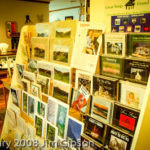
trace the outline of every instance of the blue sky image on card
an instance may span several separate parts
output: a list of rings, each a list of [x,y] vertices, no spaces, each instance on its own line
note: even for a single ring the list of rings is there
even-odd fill
[[[82,125],[75,121],[69,118],[68,125],[67,137],[68,137],[77,142],[77,140],[79,140],[81,136]]]

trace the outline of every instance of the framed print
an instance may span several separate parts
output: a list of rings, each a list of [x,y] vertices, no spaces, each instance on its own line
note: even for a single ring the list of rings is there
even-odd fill
[[[36,102],[35,97],[34,97],[30,95],[28,95],[28,112],[29,118],[30,116],[33,120],[34,118],[35,108],[35,104]]]
[[[139,109],[143,106],[142,105],[145,93],[146,87],[146,86],[139,84],[126,81],[120,81],[120,102],[123,104],[127,105],[127,106]]]
[[[47,121],[46,126],[46,140],[48,140],[48,142],[57,142],[58,130],[58,128],[51,123]]]
[[[110,121],[112,113],[112,102],[108,100],[100,98],[101,97],[97,97],[93,96],[92,99],[91,115],[92,117],[96,117],[95,118],[100,120],[106,123],[110,123]]]
[[[20,106],[20,90],[17,88],[15,88],[11,87],[10,90],[12,97],[12,103],[18,107]]]
[[[58,39],[52,39],[50,42],[51,46],[52,44],[51,48],[50,61],[55,63],[64,65],[69,66],[70,66],[71,59],[73,48],[73,43],[74,43],[73,39],[60,38]]]
[[[101,74],[104,75],[117,78],[122,78],[123,76],[124,59],[119,57],[107,56],[103,56],[105,55],[101,56],[100,55],[100,59],[101,63],[100,61],[101,67],[100,65]]]
[[[43,134],[44,130],[43,132],[44,128],[44,122],[42,118],[43,117],[38,116],[40,115],[35,114],[34,120],[34,124],[36,129],[36,135],[41,138],[43,137]]]
[[[143,60],[145,59],[141,60],[133,59],[134,58],[130,59],[132,58],[129,59],[125,59],[125,63],[124,67],[125,65],[124,72],[124,78],[130,81],[144,84],[147,84],[148,79],[150,70],[150,62],[147,60]]]
[[[50,49],[49,44],[49,38],[47,37],[32,37],[31,41],[32,43],[32,58],[36,60],[43,60],[48,61],[49,59],[49,47]]]
[[[50,79],[44,76],[42,76],[38,74],[37,77],[37,84],[41,85],[41,92],[45,94],[49,95],[50,83]]]
[[[139,112],[138,110],[129,108],[129,107],[127,108],[122,105],[120,105],[114,104],[114,108],[113,115],[112,124],[117,127],[126,131],[131,134],[134,134],[138,120],[139,116]]]
[[[120,149],[121,146],[123,150],[129,150],[131,149],[132,137],[127,134],[124,134],[126,133],[120,131],[120,130],[113,129],[112,127],[108,127],[106,138],[107,138],[106,142],[109,148],[112,149]]]
[[[133,32],[133,26],[132,25],[128,25],[126,28],[126,32]]]
[[[24,79],[20,80],[22,81],[22,90],[24,90],[26,92],[30,93],[30,81],[26,79]]]
[[[71,71],[69,67],[67,67],[59,65],[54,65],[54,80],[56,80],[66,83],[70,84],[71,83],[70,79],[71,81],[71,74],[70,76],[71,72],[69,71]]]
[[[19,74],[21,79],[23,78],[24,65],[22,64],[16,64],[17,68]]]
[[[124,32],[125,30],[125,26],[119,26],[119,32]]]
[[[36,75],[34,73],[26,71],[23,71],[23,75],[24,79],[26,79],[32,82],[35,82],[36,78]]]
[[[104,135],[105,129],[106,127],[104,126],[106,125],[101,122],[87,115],[85,119],[85,124],[84,133],[90,137],[98,142],[103,142]]]
[[[37,60],[32,59],[28,59],[28,71],[30,71],[34,73],[37,73]]]
[[[38,74],[46,77],[51,78],[53,77],[53,64],[49,63],[51,62],[42,61],[38,61],[37,64],[38,70]]]
[[[52,94],[54,98],[55,98],[67,104],[68,102],[69,104],[70,89],[71,91],[70,87],[71,89],[70,85],[57,81],[54,80],[53,85],[53,94]]]
[[[89,73],[83,71],[77,70],[76,73],[75,88],[79,90],[82,85],[89,93],[92,93],[92,87],[91,89],[92,83],[92,75],[93,74]]]
[[[56,125],[58,128],[58,135],[61,139],[65,139],[66,138],[67,130],[68,122],[67,124],[68,120],[68,113],[69,105],[62,103],[59,102],[58,104],[58,108],[57,117]]]
[[[131,23],[134,24],[138,23],[137,22],[137,18],[136,17],[132,17],[131,19]]]
[[[106,34],[105,35],[105,54],[108,55],[106,54],[110,55],[123,56],[127,55],[126,54],[126,34],[122,33],[116,33],[118,34],[114,33],[108,33]]]
[[[90,95],[88,92],[88,96],[85,96],[83,91],[82,93],[80,89],[80,91],[75,89],[74,88],[72,92],[73,94],[71,101],[71,106],[70,107],[80,112],[85,113],[86,113],[88,100]]]
[[[30,86],[30,94],[31,94],[36,97],[40,98],[41,96],[41,85],[35,83],[31,83]]]
[[[98,96],[111,100],[118,100],[118,92],[119,84],[118,79],[113,78],[105,76],[99,75],[94,75],[93,78],[92,93],[94,96]]]
[[[79,25],[75,42],[74,49],[73,53],[72,58],[71,66],[75,68],[83,70],[91,73],[95,73],[97,65],[98,58],[101,51],[102,45],[102,35],[104,32],[105,28],[104,24],[98,23],[92,23],[84,22],[80,22]]]
[[[22,111],[26,113],[27,115],[28,111],[28,93],[24,91],[22,91]]]
[[[53,124],[56,125],[56,118],[57,120],[56,116],[57,117],[58,103],[57,99],[54,98],[49,96],[48,99],[47,114],[47,120]]]
[[[68,140],[72,140],[77,143],[81,138],[81,134],[83,133],[84,127],[84,123],[80,121],[79,121],[76,119],[70,116],[68,118],[68,123],[67,138]]]
[[[120,25],[121,21],[120,19],[115,19],[115,25]]]
[[[150,34],[146,33],[148,34],[145,33],[145,34],[136,33],[138,34],[129,34],[128,37],[128,55],[131,56],[143,58],[150,58]]]
[[[37,114],[43,118],[47,117],[46,116],[47,108],[47,104],[40,100],[37,100],[37,104],[36,111],[37,109]]]

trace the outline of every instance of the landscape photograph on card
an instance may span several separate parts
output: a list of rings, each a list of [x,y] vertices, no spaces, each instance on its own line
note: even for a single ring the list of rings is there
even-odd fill
[[[70,82],[70,69],[62,66],[54,66],[54,79],[57,80],[64,82],[69,84]]]
[[[33,97],[29,95],[28,98],[28,115],[33,119],[34,119],[35,105],[35,101],[34,97]]]
[[[12,100],[13,104],[15,104],[18,108],[20,103],[19,100],[19,91],[17,89],[11,88],[10,91],[12,96]]]
[[[83,133],[84,123],[82,123],[82,122],[77,120],[70,116],[69,116],[68,120],[68,124],[67,137],[68,140],[72,140],[76,142],[78,142],[81,138],[81,134]]]
[[[71,36],[71,28],[56,28],[56,38],[70,38]]]
[[[92,90],[94,91],[92,91],[94,96],[98,96],[106,98],[106,99],[115,100],[117,99],[117,87],[118,79],[110,78],[111,77],[99,76],[93,76],[93,85]]]
[[[36,73],[37,71],[37,60],[32,59],[28,59],[28,71],[30,71]]]
[[[73,89],[73,94],[71,102],[71,108],[72,108],[80,112],[85,113],[86,113],[87,105],[88,98],[87,100],[86,98],[82,93],[81,94],[79,90],[77,90]]]
[[[112,104],[109,100],[103,99],[99,97],[94,96],[92,97],[92,101],[91,116],[92,116],[103,121],[107,123],[109,123],[111,114],[111,108]]]
[[[66,106],[67,105],[58,104],[57,120],[56,126],[58,127],[58,136],[63,139],[65,138],[66,132],[66,128],[67,124],[65,123],[67,123],[68,109],[68,105]]]
[[[70,48],[66,45],[54,45],[53,48],[53,60],[65,63],[68,63],[68,56],[69,50]]]
[[[97,120],[89,116],[86,116],[85,124],[84,133],[89,136],[93,139],[99,142],[102,142],[104,134],[105,128],[105,124],[104,124]]]
[[[100,66],[101,70],[101,74],[104,75],[113,77],[122,78],[123,70],[123,59],[119,58],[110,57],[106,56],[102,56],[101,59],[101,68]]]
[[[32,82],[36,81],[35,80],[35,74],[31,72],[25,71],[23,71],[23,75],[24,79],[26,79]]]
[[[23,76],[24,65],[20,64],[16,64],[18,72],[22,80]]]
[[[78,89],[80,89],[82,85],[85,89],[87,89],[89,93],[91,93],[91,89],[92,79],[92,75],[88,74],[84,72],[76,71],[76,80],[75,87]]]
[[[29,92],[30,90],[30,81],[25,79],[23,79],[21,80],[22,84],[22,90],[26,91],[24,92]]]
[[[121,91],[120,101],[121,103],[129,106],[135,108],[140,109],[142,105],[145,93],[146,87],[146,86],[135,83],[125,82],[121,81],[120,85]]]
[[[70,89],[70,85],[62,83],[57,81],[58,82],[54,81],[53,86],[53,97],[60,100],[65,103],[68,103]]]
[[[40,84],[41,86],[41,92],[48,95],[49,93],[50,79],[44,76],[38,75],[37,76],[37,84]]]
[[[58,133],[58,128],[49,122],[47,122],[46,128],[47,126],[46,131],[46,138],[48,141],[49,142],[56,142]]]
[[[28,112],[27,108],[28,110],[28,93],[27,93],[23,91],[22,94],[22,108],[23,112],[27,113]]]
[[[48,108],[47,113],[47,120],[52,123],[55,124],[56,124],[56,120],[57,110],[58,103],[57,105],[57,100],[51,97],[49,97],[48,102],[48,106],[47,110]]]
[[[51,63],[44,61],[38,61],[37,64],[38,70],[38,74],[39,74],[46,77],[51,78],[52,76],[52,71],[53,73],[52,69],[53,71],[53,65]]]
[[[35,115],[35,124],[34,122],[36,130],[36,135],[40,137],[41,139],[43,136],[43,128],[44,124],[43,123],[43,119],[37,115]]]
[[[42,86],[35,83],[31,83],[30,92],[33,96],[41,98],[40,97],[41,87]]]
[[[37,102],[37,114],[42,117],[45,118],[46,114],[46,103],[43,102],[39,100]]]
[[[49,56],[49,38],[43,37],[45,38],[39,37],[32,37],[32,57],[33,59],[44,60],[48,60]]]
[[[101,42],[102,34],[102,30],[90,29],[88,29],[87,34],[85,39],[85,43],[84,47],[82,51],[83,53],[93,55],[97,55],[99,51],[99,43]]]
[[[116,104],[114,106],[113,121],[113,125],[114,125],[122,129],[124,129],[129,132],[129,133],[134,134],[136,127],[139,116],[139,111],[128,108],[122,107],[124,106],[120,106]]]

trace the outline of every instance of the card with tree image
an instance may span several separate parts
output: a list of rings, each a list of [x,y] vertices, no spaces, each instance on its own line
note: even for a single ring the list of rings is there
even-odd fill
[[[139,84],[126,81],[120,81],[120,101],[121,103],[134,108],[139,109],[142,107],[144,97],[146,89],[146,86],[144,85]]]
[[[36,136],[41,137],[39,138],[43,138],[43,134],[44,130],[43,132],[44,128],[44,120],[42,119],[43,118],[38,115],[36,113],[34,116],[34,123],[36,130]]]
[[[77,70],[76,73],[75,88],[79,90],[81,87],[82,86],[90,93],[92,93],[92,87],[91,89],[93,80],[92,76],[92,75],[93,74],[89,73],[83,71]]]
[[[46,116],[47,108],[47,104],[39,99],[37,100],[36,109],[36,113],[43,118],[47,117]]]
[[[33,120],[34,119],[35,107],[36,100],[34,96],[30,95],[28,95],[28,112],[29,118],[30,116]]]
[[[62,82],[70,84],[70,79],[71,81],[70,77],[71,78],[70,72],[71,74],[71,69],[68,67],[63,66],[59,65],[54,65],[54,80],[58,80]]]
[[[28,93],[24,91],[22,91],[22,111],[26,113],[27,115],[28,111]]]
[[[123,58],[115,57],[115,58],[112,56],[104,56],[104,55],[100,57],[100,62],[101,60],[100,64],[101,64],[100,66],[101,74],[104,75],[112,77],[121,78],[123,77],[123,70],[124,60]]]
[[[53,64],[49,63],[51,62],[41,61],[39,61],[37,62],[38,74],[46,77],[51,78],[53,77]]]
[[[49,59],[49,38],[47,37],[32,37],[32,57],[30,58],[37,60],[44,60],[48,61]]]
[[[70,66],[72,53],[73,47],[73,43],[75,42],[71,39],[53,39],[50,41],[51,47],[50,53],[51,51],[50,57],[50,61],[58,64],[62,64],[65,65]]]
[[[30,71],[34,73],[37,73],[37,60],[32,59],[28,59],[28,71]]]
[[[107,99],[114,100],[118,100],[118,92],[119,84],[118,79],[113,78],[105,76],[99,75],[94,75],[93,78],[92,92],[94,96],[99,96]]]
[[[50,78],[44,77],[46,76],[42,76],[38,74],[37,75],[37,84],[41,85],[41,92],[45,94],[49,95],[50,83]]]
[[[67,130],[68,122],[67,124],[68,120],[68,113],[69,105],[59,102],[58,104],[58,108],[57,117],[56,125],[58,128],[58,135],[61,139],[65,139],[66,138]]]
[[[118,34],[114,33],[108,33],[106,34],[105,35],[105,52],[106,56],[108,53],[108,55],[125,56],[126,54],[126,34],[124,33],[116,33]]]
[[[48,142],[57,142],[58,132],[58,128],[51,123],[47,121],[46,126],[46,140],[48,140]]]
[[[50,96],[49,96],[48,100],[47,113],[47,120],[53,124],[56,125],[56,121],[57,117],[56,119],[57,115],[58,104],[58,100]]]
[[[55,98],[67,104],[68,102],[69,104],[70,91],[71,89],[69,88],[71,88],[69,84],[66,84],[59,81],[54,80],[53,85],[53,94],[52,94],[54,98]]]
[[[103,98],[98,97],[94,96],[92,98],[91,116],[92,116],[104,122],[109,123],[111,118],[112,112],[112,102]]]

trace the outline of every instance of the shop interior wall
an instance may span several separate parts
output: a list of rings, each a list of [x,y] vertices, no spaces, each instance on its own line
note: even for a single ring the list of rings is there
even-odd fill
[[[6,29],[5,25],[6,21],[16,21],[18,25],[18,31],[20,32],[22,27],[25,23],[25,17],[26,15],[30,15],[30,18],[33,23],[37,23],[38,22],[37,15],[43,15],[43,22],[48,22],[49,20],[49,4],[37,3],[29,2],[14,0],[0,0],[0,43],[4,42],[9,44],[9,49],[11,49],[11,42],[10,38],[7,38],[6,33]]]
[[[111,16],[120,15],[137,14],[146,13],[150,13],[150,1],[148,0],[137,0],[135,1],[135,5],[133,9],[126,9],[125,4],[130,0],[122,0],[124,1],[118,0],[91,0],[90,3],[91,7],[90,8],[90,20],[93,22],[102,22],[106,24],[106,32],[110,32],[111,30]],[[137,150],[146,150],[150,149],[149,147],[150,143],[149,144],[150,130],[149,128],[150,124],[150,99],[149,94],[150,90],[148,90],[144,104],[143,109],[142,109],[140,118],[139,123],[137,127],[137,131],[134,138],[133,145],[132,149]],[[148,85],[148,89],[150,88]],[[144,110],[145,108],[145,112]]]

